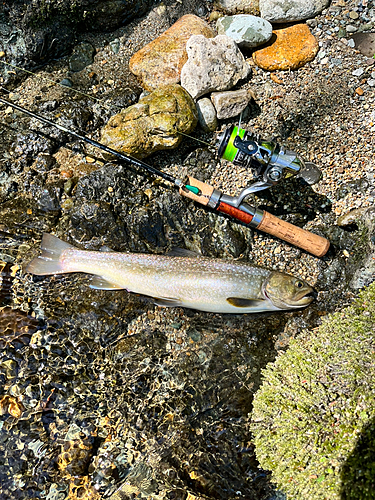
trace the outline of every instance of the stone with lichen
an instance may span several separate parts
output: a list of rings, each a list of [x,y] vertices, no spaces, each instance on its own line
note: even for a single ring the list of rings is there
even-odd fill
[[[360,293],[359,298],[349,307],[331,316],[314,332],[307,332],[291,342],[289,350],[280,356],[264,370],[263,385],[255,397],[252,418],[252,430],[255,435],[256,454],[261,466],[272,471],[274,480],[290,499],[338,500],[342,498],[368,500],[373,499],[373,481],[375,470],[375,407],[374,398],[375,376],[375,343],[373,334],[375,325],[375,283]]]
[[[101,137],[101,142],[118,151],[140,158],[146,157],[159,150],[176,148],[180,143],[184,134],[190,134],[197,124],[198,118],[196,106],[189,94],[178,84],[163,86],[142,98],[138,103],[123,110],[111,118],[102,130]]]

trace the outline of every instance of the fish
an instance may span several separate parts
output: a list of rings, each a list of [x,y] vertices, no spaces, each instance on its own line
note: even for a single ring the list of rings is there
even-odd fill
[[[245,262],[227,260],[202,256],[188,250],[178,249],[168,255],[81,250],[46,232],[42,237],[41,247],[42,253],[31,261],[26,268],[26,272],[36,275],[50,275],[80,272],[94,275],[90,287],[103,290],[124,290],[153,298],[155,304],[167,307],[183,307],[206,312],[219,313],[254,313],[295,309],[308,306],[314,299],[316,294],[313,288],[301,279],[282,272],[267,269]]]

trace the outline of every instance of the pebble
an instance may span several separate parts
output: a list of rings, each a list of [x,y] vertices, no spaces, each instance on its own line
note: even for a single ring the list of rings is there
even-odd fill
[[[216,110],[217,118],[222,119],[227,119],[239,115],[246,107],[254,96],[253,92],[249,91],[245,89],[241,89],[236,91],[216,92],[211,94],[211,100]]]
[[[351,11],[349,14],[350,19],[351,19],[355,20],[359,18],[359,16],[358,12],[354,11]]]
[[[132,56],[129,62],[129,68],[132,73],[139,77],[142,87],[147,90],[151,91],[163,85],[176,83],[180,82],[181,74],[181,70],[187,59],[187,55],[185,47],[187,42],[192,35],[201,35],[209,38],[215,36],[215,33],[205,21],[192,14],[188,14],[182,17],[161,35],[138,51]]]
[[[265,43],[272,37],[272,25],[267,21],[259,17],[248,15],[235,15],[222,17],[217,22],[217,30],[219,35],[224,34],[232,38],[237,43],[240,48],[251,48],[256,47]]]
[[[216,130],[218,124],[216,112],[215,108],[210,99],[206,97],[198,100],[197,102],[198,118],[199,124],[203,130],[208,132],[212,132]]]
[[[357,68],[356,70],[352,71],[351,75],[352,74],[354,76],[358,76],[358,77],[362,75],[364,73],[364,69],[362,68]]]
[[[282,70],[297,69],[314,59],[319,49],[318,41],[311,33],[309,27],[305,24],[298,24],[285,28],[281,28],[273,31],[275,40],[266,47],[254,51],[253,58],[255,64],[263,69],[271,71],[276,70]]]
[[[346,25],[345,30],[346,28],[347,33],[355,33],[357,31],[357,27],[352,25]]]
[[[250,68],[235,42],[229,37],[225,35],[219,35],[214,38],[209,39],[201,35],[193,35],[188,41],[186,45],[186,49],[188,56],[188,60],[183,67],[181,73],[181,84],[190,94],[195,99],[210,92],[215,91],[227,90],[231,88],[241,79],[245,79],[250,72]]]

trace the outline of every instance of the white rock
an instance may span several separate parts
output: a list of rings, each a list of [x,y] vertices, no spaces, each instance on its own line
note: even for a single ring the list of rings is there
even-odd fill
[[[187,43],[186,48],[188,56],[188,60],[183,67],[181,73],[181,86],[185,88],[194,99],[213,91],[227,90],[233,87],[239,80],[247,77],[250,71],[250,67],[246,62],[236,43],[232,39],[225,35],[219,35],[214,38],[207,39],[202,35],[192,35]]]
[[[247,13],[254,14],[259,12],[259,0],[214,0],[214,7],[225,12],[229,14],[242,13]]]
[[[212,132],[216,130],[218,122],[217,121],[217,117],[215,108],[209,98],[205,97],[197,101],[198,118],[201,128],[206,131]]]
[[[254,96],[253,92],[244,89],[236,91],[216,92],[211,94],[211,99],[214,105],[219,119],[225,119],[233,117],[239,115],[246,107],[250,101]]]
[[[230,37],[237,43],[239,47],[249,48],[256,47],[265,43],[272,37],[272,25],[267,21],[259,17],[250,15],[242,14],[244,15],[225,16],[218,19],[217,24],[217,30],[219,34],[224,34]]]
[[[259,7],[262,18],[274,23],[279,23],[303,20],[314,17],[324,10],[329,4],[331,0],[259,0]]]

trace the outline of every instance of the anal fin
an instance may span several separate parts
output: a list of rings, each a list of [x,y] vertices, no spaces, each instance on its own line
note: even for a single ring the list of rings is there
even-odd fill
[[[157,305],[165,307],[184,307],[184,306],[180,299],[162,297],[160,298],[153,298],[154,303]]]
[[[116,284],[109,281],[105,278],[101,276],[94,276],[91,281],[89,286],[93,289],[108,290],[117,290],[124,289],[124,287],[122,287]]]

